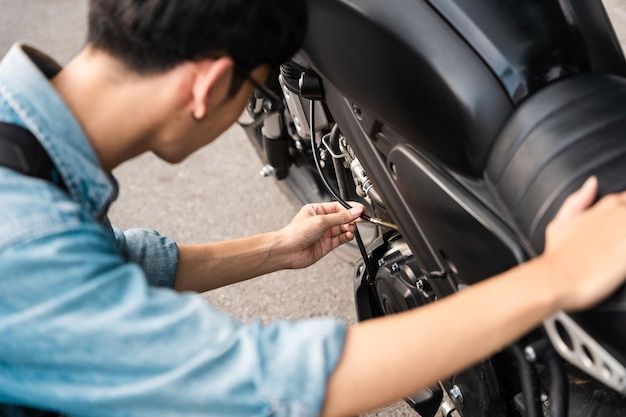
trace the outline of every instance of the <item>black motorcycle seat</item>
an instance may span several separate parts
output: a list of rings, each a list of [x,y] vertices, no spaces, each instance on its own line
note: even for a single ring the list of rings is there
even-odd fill
[[[488,159],[486,178],[496,195],[527,242],[538,253],[543,252],[545,228],[567,196],[578,188],[590,175],[596,175],[599,180],[601,195],[626,189],[626,79],[607,75],[587,74],[564,79],[553,84],[527,99],[515,112],[500,134]]]

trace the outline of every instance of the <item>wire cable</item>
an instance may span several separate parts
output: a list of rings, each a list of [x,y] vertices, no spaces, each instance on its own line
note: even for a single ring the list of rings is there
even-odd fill
[[[324,185],[332,196],[345,208],[348,209],[353,208],[344,199],[340,197],[330,185],[323,172],[320,161],[317,144],[315,138],[315,100],[310,100],[310,119],[311,145],[314,161],[319,175]],[[373,274],[374,270],[357,226],[355,233],[355,238],[364,263],[368,282],[373,282],[374,276]],[[371,222],[371,217],[363,214],[360,217],[365,220]]]

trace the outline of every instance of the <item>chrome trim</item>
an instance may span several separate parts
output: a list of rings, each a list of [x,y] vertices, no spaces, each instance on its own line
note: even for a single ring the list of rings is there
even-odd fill
[[[626,395],[626,368],[578,325],[578,324],[564,312],[560,312],[544,321],[544,327],[553,345],[559,354],[565,359],[599,381],[621,393]]]

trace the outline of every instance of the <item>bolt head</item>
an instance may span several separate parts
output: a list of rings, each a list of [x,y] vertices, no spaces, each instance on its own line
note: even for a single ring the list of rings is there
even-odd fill
[[[462,404],[464,400],[463,394],[460,388],[456,385],[455,385],[450,389],[449,394],[450,398],[456,403],[458,404]]]
[[[275,168],[270,165],[266,165],[261,169],[260,174],[261,176],[266,177],[272,176],[275,172]]]
[[[537,359],[537,355],[535,350],[531,346],[527,346],[524,350],[524,354],[526,359],[530,362],[535,362]]]

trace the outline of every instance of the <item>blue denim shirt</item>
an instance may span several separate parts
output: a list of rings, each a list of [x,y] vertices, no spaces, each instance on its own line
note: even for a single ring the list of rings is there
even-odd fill
[[[60,67],[40,52],[16,44],[0,64],[0,120],[25,126],[38,138],[53,159],[70,192],[66,193],[53,184],[0,167],[0,403],[50,410],[75,416],[318,416],[323,402],[327,378],[334,368],[344,345],[345,325],[333,319],[315,319],[299,322],[282,321],[266,326],[256,322],[245,324],[211,308],[199,295],[172,291],[178,255],[176,243],[152,231],[136,229],[124,233],[111,227],[106,217],[109,204],[115,199],[117,187],[111,176],[103,171],[85,133],[49,82]],[[37,415],[31,410],[5,405],[0,411],[13,415]]]

